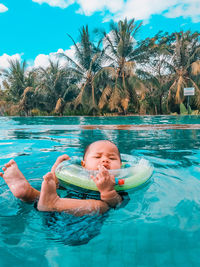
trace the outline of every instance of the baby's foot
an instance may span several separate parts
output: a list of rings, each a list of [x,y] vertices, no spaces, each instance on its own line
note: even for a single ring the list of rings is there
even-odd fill
[[[59,183],[57,178],[55,174],[55,171],[58,165],[62,162],[66,160],[69,160],[70,159],[68,155],[65,154],[63,155],[59,157],[58,157],[51,170],[51,172],[53,176],[55,183],[56,181],[56,183],[57,188]]]
[[[40,196],[37,208],[41,211],[56,211],[56,202],[60,199],[56,191],[56,184],[52,173],[50,172],[43,177],[44,179],[41,189]]]
[[[10,160],[2,169],[3,169],[4,173],[0,172],[0,176],[4,179],[11,191],[15,197],[20,199],[24,201],[33,201],[38,195],[35,191],[37,190],[33,189],[29,183],[19,169],[15,161],[14,160]]]

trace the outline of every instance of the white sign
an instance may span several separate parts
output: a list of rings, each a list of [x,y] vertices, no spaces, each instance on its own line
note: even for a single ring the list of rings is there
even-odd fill
[[[191,96],[195,95],[195,88],[193,87],[189,88],[184,88],[184,96]]]

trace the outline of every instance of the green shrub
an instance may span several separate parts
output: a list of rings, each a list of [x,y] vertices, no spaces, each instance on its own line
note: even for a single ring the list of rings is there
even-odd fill
[[[185,115],[189,113],[188,112],[184,104],[182,102],[180,105],[180,113],[181,115]]]

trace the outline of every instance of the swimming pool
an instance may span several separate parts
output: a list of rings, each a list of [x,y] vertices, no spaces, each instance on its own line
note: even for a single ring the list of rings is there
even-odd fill
[[[99,266],[103,265],[109,266],[199,266],[200,236],[200,116],[149,116],[139,117],[95,117],[62,117],[14,118],[0,117],[0,167],[14,157],[18,165],[31,184],[39,189],[42,179],[42,175],[46,173],[59,155],[65,153],[71,155],[81,155],[86,145],[93,141],[100,139],[109,139],[117,144],[121,153],[130,154],[148,159],[154,166],[154,173],[149,183],[145,186],[129,193],[130,200],[126,206],[118,210],[111,210],[107,215],[100,217],[86,217],[78,218],[65,214],[55,214],[51,215],[37,211],[32,204],[23,203],[13,197],[2,179],[0,181],[0,266],[32,266],[36,264],[40,266]],[[121,127],[107,127],[104,125],[132,125],[129,129]],[[175,127],[168,129],[172,125],[189,125],[181,129]],[[151,125],[151,127],[137,127],[143,125]],[[87,125],[95,125],[95,127],[84,127]],[[163,124],[163,128],[155,127]]]

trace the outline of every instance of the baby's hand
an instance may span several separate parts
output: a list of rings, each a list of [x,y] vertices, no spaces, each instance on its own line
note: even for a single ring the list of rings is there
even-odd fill
[[[115,179],[113,175],[110,175],[109,171],[103,166],[100,166],[99,169],[99,173],[95,176],[97,177],[91,176],[91,177],[94,181],[96,185],[100,192],[101,200],[105,202],[111,207],[115,207],[121,203],[122,202],[122,198],[121,197],[116,191],[114,188],[115,184]]]
[[[55,171],[58,165],[62,162],[66,160],[69,160],[70,159],[68,155],[64,154],[64,155],[59,156],[54,164],[51,169],[51,172],[53,175],[57,186],[58,188],[59,182],[55,174]]]
[[[103,166],[100,166],[98,167],[99,171],[95,178],[92,174],[91,177],[95,183],[100,192],[100,193],[104,193],[112,191],[114,188],[115,183],[115,179],[113,175],[110,175],[109,171]]]

